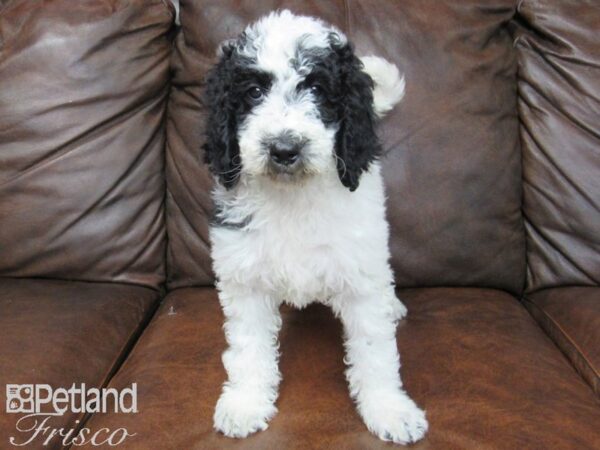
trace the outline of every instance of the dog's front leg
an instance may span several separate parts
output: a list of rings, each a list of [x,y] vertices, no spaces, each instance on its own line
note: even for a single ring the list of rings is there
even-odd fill
[[[281,326],[281,320],[278,305],[267,295],[221,284],[220,300],[225,316],[224,330],[229,347],[224,353],[222,359],[229,379],[224,383],[222,393],[217,403],[214,418],[214,427],[229,437],[245,437],[254,432],[266,429],[269,421],[277,411],[275,405],[278,385],[281,378],[278,368],[278,353],[277,334]]]
[[[391,288],[388,292],[376,294],[364,294],[350,293],[342,296],[333,304],[336,314],[340,316],[344,326],[347,369],[346,373],[351,395],[356,402],[358,411],[369,430],[381,439],[403,444],[414,442],[423,437],[428,427],[424,412],[416,405],[403,389],[399,373],[400,364],[396,341],[396,322],[406,311],[403,306],[397,299]]]

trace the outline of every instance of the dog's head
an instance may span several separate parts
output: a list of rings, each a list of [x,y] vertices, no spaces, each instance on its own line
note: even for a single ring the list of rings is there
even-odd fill
[[[374,131],[375,120],[393,107],[403,97],[404,81],[395,66],[380,58],[370,57],[358,59],[343,32],[314,18],[294,15],[287,10],[270,14],[249,27],[236,39],[222,43],[218,51],[220,60],[207,76],[206,96],[209,109],[205,155],[211,169],[225,187],[233,187],[241,176],[265,176],[285,183],[336,170],[343,185],[354,191],[358,187],[361,174],[380,153],[380,146]]]

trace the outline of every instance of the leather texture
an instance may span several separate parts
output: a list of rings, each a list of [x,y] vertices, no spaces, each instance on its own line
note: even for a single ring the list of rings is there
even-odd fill
[[[577,370],[590,385],[600,398],[600,287],[563,287],[543,290],[525,297],[525,305],[541,326],[556,343]]]
[[[598,285],[600,281],[600,132],[600,57],[598,33],[600,26],[600,8],[595,1],[567,2],[559,0],[525,0],[520,3],[518,14],[519,24],[516,35],[516,48],[519,56],[519,113],[521,120],[521,138],[523,145],[523,175],[524,213],[526,220],[528,269],[527,274],[527,292],[533,292],[545,288],[567,285]]]
[[[169,111],[167,158],[167,223],[169,238],[168,259],[170,287],[211,284],[212,280],[208,245],[209,193],[212,180],[202,162],[203,120],[206,114],[202,100],[203,77],[215,60],[215,49],[220,41],[236,36],[249,23],[271,10],[286,7],[300,13],[319,16],[343,29],[355,44],[359,55],[377,54],[397,63],[407,78],[406,98],[381,124],[380,133],[386,152],[383,165],[388,197],[388,212],[391,228],[392,263],[398,286],[467,285],[495,287],[518,293],[524,285],[525,252],[521,212],[520,163],[515,85],[517,64],[507,24],[515,12],[516,1],[495,1],[492,7],[484,0],[423,2],[419,0],[389,2],[360,0],[316,2],[290,1],[199,1],[181,0],[181,30],[173,57],[174,76]]]
[[[408,318],[400,323],[397,334],[402,363],[401,373],[407,390],[427,412],[431,430],[424,440],[410,447],[416,449],[591,449],[600,447],[600,406],[594,394],[515,298],[501,291],[463,288],[399,290],[399,296],[409,308]],[[395,447],[370,435],[359,418],[349,397],[344,375],[342,336],[341,327],[328,308],[315,304],[302,311],[283,308],[283,325],[280,337],[282,383],[277,404],[279,411],[267,430],[244,440],[227,439],[212,430],[212,416],[225,374],[220,360],[225,344],[222,327],[223,319],[215,291],[211,288],[178,289],[168,295],[126,362],[111,381],[110,386],[122,388],[134,381],[139,383],[140,414],[114,414],[94,415],[86,425],[92,429],[123,427],[138,434],[121,445],[121,449],[333,449],[379,449]]]
[[[164,192],[164,122],[168,87],[170,43],[168,36],[175,11],[164,2],[156,0],[57,1],[49,2],[15,0],[2,3],[0,10],[0,266],[0,277],[32,277],[125,282],[155,287],[164,280],[165,231],[163,202]]]
[[[99,387],[106,384],[122,361],[132,344],[158,303],[158,294],[152,289],[113,283],[109,284],[25,279],[0,279],[0,400],[2,407],[0,414],[0,447],[10,446],[8,440],[12,435],[21,443],[25,436],[16,432],[16,421],[25,414],[6,413],[6,384],[48,384],[54,388],[61,387],[70,388],[73,383],[85,383],[87,387]],[[48,425],[59,428],[63,427],[72,428],[76,420],[82,418],[80,413],[67,412],[61,416],[52,417]],[[49,446],[42,447],[43,439],[37,439],[34,444],[23,448],[59,448],[55,438]],[[33,424],[27,423],[20,426],[25,429]]]

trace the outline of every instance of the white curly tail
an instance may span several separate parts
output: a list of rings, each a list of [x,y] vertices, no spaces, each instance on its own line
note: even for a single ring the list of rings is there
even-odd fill
[[[383,58],[375,56],[366,56],[360,58],[364,66],[364,70],[373,80],[375,84],[373,95],[374,97],[374,109],[377,116],[382,117],[390,111],[403,98],[405,90],[405,81],[404,76],[400,74],[397,66]]]

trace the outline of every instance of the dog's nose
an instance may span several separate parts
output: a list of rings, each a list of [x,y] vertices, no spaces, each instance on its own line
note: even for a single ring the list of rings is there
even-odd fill
[[[282,165],[291,165],[299,159],[303,144],[301,141],[288,138],[281,138],[283,139],[278,139],[272,142],[269,147],[270,157],[274,163]]]

